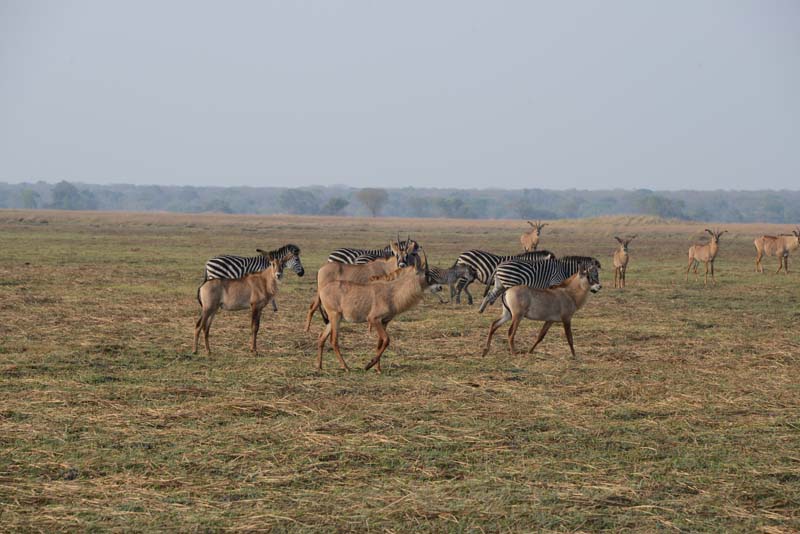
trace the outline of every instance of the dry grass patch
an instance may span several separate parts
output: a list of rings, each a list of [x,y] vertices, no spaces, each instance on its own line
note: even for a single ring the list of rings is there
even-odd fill
[[[0,505],[4,530],[359,531],[701,531],[788,532],[800,530],[800,389],[797,380],[800,357],[798,273],[782,276],[753,273],[754,236],[782,230],[772,225],[726,225],[717,260],[717,287],[682,281],[687,248],[706,225],[630,218],[551,222],[540,245],[559,254],[590,253],[602,259],[605,287],[574,319],[577,361],[571,360],[562,332],[554,330],[532,356],[510,357],[502,335],[486,358],[478,356],[497,306],[478,316],[476,307],[440,305],[433,296],[389,326],[392,344],[384,357],[384,375],[340,372],[332,352],[325,352],[323,373],[313,369],[318,321],[306,335],[301,326],[314,290],[314,272],[333,247],[357,244],[380,246],[399,231],[421,241],[432,263],[447,266],[468,247],[515,252],[525,222],[84,213],[0,211],[0,428]],[[193,325],[199,310],[194,294],[206,259],[220,252],[249,254],[287,242],[301,245],[307,276],[286,275],[278,296],[279,314],[265,310],[258,359],[247,352],[248,315],[222,312],[213,325],[213,357],[190,355]],[[625,291],[610,288],[613,234],[636,231]],[[371,359],[375,341],[362,325],[347,325],[342,338],[344,357],[357,368]],[[529,348],[538,325],[526,322],[517,337],[521,349]]]

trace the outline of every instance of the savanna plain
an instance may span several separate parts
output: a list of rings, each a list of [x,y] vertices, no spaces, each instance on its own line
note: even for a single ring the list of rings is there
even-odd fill
[[[419,241],[433,265],[448,266],[467,248],[516,253],[525,221],[484,221],[21,211],[0,211],[0,529],[7,531],[125,531],[592,532],[798,532],[800,524],[800,254],[790,260],[790,275],[774,275],[778,260],[767,258],[765,275],[754,273],[755,236],[791,230],[788,226],[725,224],[716,264],[717,286],[683,280],[688,247],[712,224],[678,222],[642,217],[549,221],[539,245],[558,254],[590,254],[601,260],[603,289],[573,318],[577,359],[571,359],[562,329],[556,325],[533,355],[510,356],[502,328],[486,358],[479,356],[491,321],[501,313],[497,303],[480,316],[476,306],[441,304],[433,294],[387,327],[393,342],[383,358],[383,375],[361,370],[372,356],[376,341],[364,325],[345,325],[341,340],[344,357],[355,371],[343,373],[328,347],[322,372],[315,370],[316,338],[322,324],[317,316],[309,334],[301,328],[315,289],[315,273],[332,249],[342,246],[382,247],[399,233]],[[248,351],[248,313],[220,312],[211,331],[212,356],[190,354],[194,323],[200,311],[195,296],[206,259],[221,253],[252,255],[290,242],[301,246],[306,277],[286,272],[277,298],[279,313],[264,310],[257,358]],[[627,289],[614,290],[611,262],[615,235],[639,234],[631,244]],[[539,325],[527,320],[517,334],[518,348],[527,352]]]

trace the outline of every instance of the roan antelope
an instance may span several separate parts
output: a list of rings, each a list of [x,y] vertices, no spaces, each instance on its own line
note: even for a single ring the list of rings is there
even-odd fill
[[[686,272],[686,279],[687,283],[689,271],[694,265],[694,271],[697,276],[697,264],[702,261],[705,265],[705,269],[704,286],[707,285],[707,280],[709,272],[709,264],[713,283],[716,284],[714,274],[714,261],[718,251],[719,240],[722,234],[728,231],[713,231],[709,229],[705,229],[711,236],[711,241],[706,244],[695,244],[690,247],[688,253],[688,264]]]
[[[571,323],[572,316],[587,302],[590,292],[595,293],[601,289],[598,270],[594,267],[582,267],[579,271],[557,286],[546,289],[539,289],[526,286],[514,286],[502,295],[503,315],[492,323],[482,356],[488,353],[493,335],[501,325],[511,320],[512,324],[508,332],[508,341],[511,354],[515,356],[514,338],[522,318],[545,321],[529,353],[533,353],[534,349],[543,339],[554,322],[563,323],[565,333],[573,358],[576,357],[573,342]]]
[[[368,283],[371,277],[383,275],[391,272],[400,267],[405,267],[411,256],[403,245],[409,242],[398,241],[389,245],[391,253],[387,256],[378,258],[364,264],[352,264],[329,261],[320,268],[317,274],[317,291],[308,311],[305,331],[309,331],[312,318],[314,314],[320,307],[319,290],[327,284],[335,280],[342,280],[359,283]],[[325,312],[324,308],[320,310],[325,320]]]
[[[417,263],[406,267],[393,275],[387,276],[392,280],[380,280],[363,284],[339,280],[331,282],[319,289],[321,303],[329,318],[329,322],[318,338],[318,351],[317,368],[322,369],[322,356],[326,340],[330,337],[331,344],[342,368],[350,371],[341,354],[338,342],[340,321],[343,319],[349,322],[360,323],[366,322],[377,332],[378,340],[375,357],[365,366],[366,371],[374,366],[377,372],[381,373],[380,358],[391,342],[386,330],[388,323],[398,315],[416,305],[422,298],[425,291],[432,284],[426,258],[421,266]]]
[[[211,279],[206,281],[198,288],[197,297],[202,309],[200,318],[196,321],[193,349],[193,354],[197,353],[199,334],[203,332],[206,351],[210,356],[209,335],[210,327],[214,317],[219,309],[230,310],[239,310],[250,309],[251,317],[251,351],[257,355],[257,335],[259,330],[261,316],[263,309],[274,297],[278,290],[278,281],[282,275],[284,265],[294,257],[290,255],[281,260],[272,259],[267,269],[236,279]]]
[[[754,244],[757,250],[756,267],[756,272],[763,272],[763,267],[761,264],[761,260],[764,255],[769,256],[777,256],[779,260],[779,266],[776,274],[780,272],[782,268],[785,268],[785,274],[788,274],[788,259],[789,253],[797,249],[800,245],[800,225],[796,230],[792,230],[792,234],[784,234],[777,236],[764,235],[754,240]]]
[[[533,251],[537,249],[542,228],[548,224],[537,220],[536,224],[528,220],[527,222],[533,228],[529,231],[524,233],[520,236],[520,241],[523,248],[526,252]]]
[[[614,287],[624,288],[626,281],[626,273],[629,260],[628,247],[629,243],[638,236],[634,235],[626,239],[614,236],[620,245],[618,249],[616,249],[613,255],[614,275]]]

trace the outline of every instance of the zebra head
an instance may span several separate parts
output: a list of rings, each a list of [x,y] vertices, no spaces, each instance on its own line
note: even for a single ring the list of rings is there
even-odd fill
[[[285,256],[282,263],[285,269],[290,269],[294,272],[301,278],[304,274],[304,269],[299,256],[292,254]]]
[[[264,251],[261,249],[256,249],[260,254],[270,259],[275,259],[282,260],[283,267],[291,269],[294,272],[300,277],[304,277],[304,268],[301,262],[300,255],[300,248],[293,244],[288,244],[276,250],[268,251]]]

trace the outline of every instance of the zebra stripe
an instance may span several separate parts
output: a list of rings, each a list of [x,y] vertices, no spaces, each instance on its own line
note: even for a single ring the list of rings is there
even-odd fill
[[[337,249],[330,253],[327,260],[329,262],[335,262],[349,264],[362,264],[369,263],[379,258],[387,258],[393,255],[392,246],[387,246],[381,249],[366,249],[350,248],[346,247]],[[407,247],[407,241],[399,241],[401,251]],[[412,253],[417,254],[418,245],[414,242],[414,249]]]
[[[242,278],[248,274],[262,271],[266,269],[272,259],[282,260],[290,255],[294,256],[285,263],[284,268],[290,269],[301,277],[305,274],[300,257],[300,249],[296,245],[288,244],[277,249],[267,252],[256,249],[262,254],[254,257],[247,257],[231,255],[224,255],[215,257],[207,261],[205,265],[205,280],[216,279],[231,279]]]
[[[450,288],[450,302],[454,299],[457,283],[463,278],[471,280],[475,278],[472,270],[467,266],[462,264],[460,265],[455,265],[451,268],[445,269],[433,266],[429,268],[430,278],[433,284],[446,285]],[[440,303],[444,301],[437,293]]]
[[[475,280],[487,285],[491,284],[494,271],[501,262],[512,260],[518,260],[532,262],[555,258],[555,255],[548,251],[544,250],[534,251],[511,255],[499,255],[480,250],[470,250],[461,254],[456,261],[454,265],[465,265],[469,267],[476,276],[471,280],[463,277],[459,280],[457,288],[456,302],[460,302],[460,295],[462,290],[467,294],[469,303],[472,304],[473,299],[467,287]]]
[[[494,287],[487,291],[478,313],[483,313],[486,306],[493,304],[495,300],[509,288],[519,285],[525,285],[530,287],[544,289],[561,283],[576,273],[580,268],[588,268],[596,272],[600,267],[600,262],[594,258],[583,256],[568,256],[560,259],[546,260],[533,263],[516,260],[507,261],[498,265],[494,274]]]

